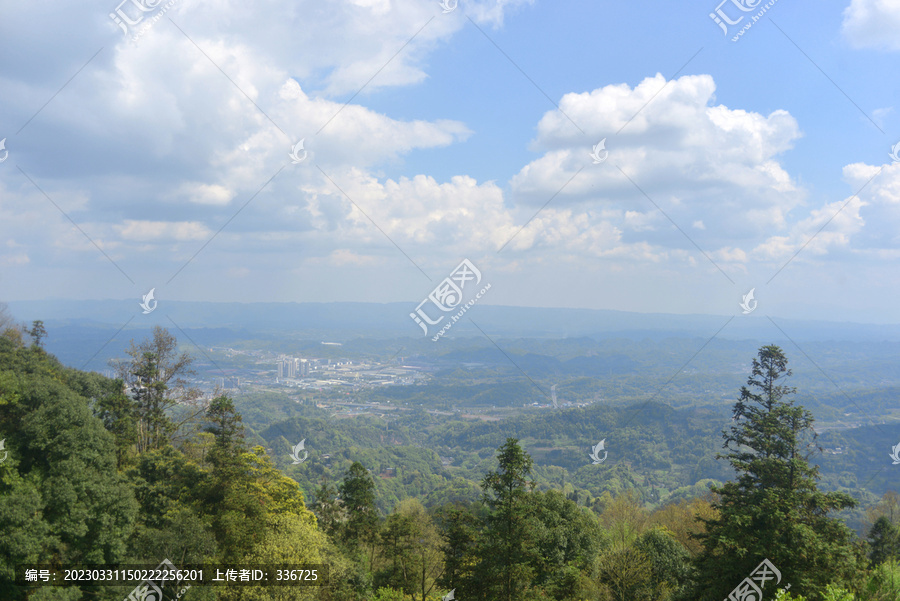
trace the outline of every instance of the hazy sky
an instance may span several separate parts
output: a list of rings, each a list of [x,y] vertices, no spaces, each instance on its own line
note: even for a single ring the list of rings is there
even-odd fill
[[[157,300],[260,301],[420,301],[465,258],[477,266],[492,289],[479,303],[741,315],[740,300],[750,289],[767,315],[897,323],[900,282],[900,163],[889,156],[900,137],[900,0],[776,0],[772,6],[758,0],[692,1],[459,0],[442,6],[437,0],[323,0],[309,1],[141,0],[59,3],[0,1],[0,138],[6,138],[0,166],[0,300],[139,298],[153,287]],[[131,20],[127,35],[109,15]],[[605,147],[593,162],[592,147],[605,138]],[[709,15],[725,18],[727,34]]]

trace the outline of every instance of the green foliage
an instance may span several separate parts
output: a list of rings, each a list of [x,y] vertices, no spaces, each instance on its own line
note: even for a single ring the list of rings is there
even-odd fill
[[[720,496],[714,505],[720,515],[704,520],[707,532],[700,535],[705,547],[696,561],[700,600],[722,598],[748,575],[764,557],[769,559],[792,585],[814,599],[820,599],[828,583],[837,579],[841,582],[854,582],[860,555],[852,544],[852,532],[828,513],[855,505],[855,501],[843,493],[821,493],[817,488],[818,470],[808,463],[814,439],[813,418],[809,412],[783,399],[795,390],[782,384],[783,378],[791,375],[785,355],[776,345],[760,348],[747,384],[755,390],[743,386],[740,399],[734,406],[734,424],[724,434],[726,457],[739,475],[737,481],[711,489]]]
[[[37,320],[33,321],[31,329],[27,333],[33,340],[34,346],[40,349],[43,348],[43,340],[48,335],[42,320]]]
[[[444,539],[444,572],[438,579],[438,584],[447,589],[455,589],[473,581],[475,577],[475,570],[477,563],[477,552],[481,521],[471,506],[456,502],[438,508],[435,512],[435,519]]]
[[[900,563],[896,560],[889,560],[879,564],[872,570],[860,596],[868,601],[896,601],[900,596]]]
[[[409,601],[409,596],[405,595],[402,591],[387,587],[379,587],[376,592],[374,598],[373,596],[372,601]]]
[[[125,560],[128,540],[136,520],[137,504],[125,477],[117,471],[114,438],[93,414],[86,399],[68,383],[75,371],[65,369],[35,345],[27,349],[6,338],[0,338],[0,433],[7,441],[10,456],[0,466],[0,529],[4,534],[0,541],[0,599],[19,599],[24,591],[14,590],[9,581],[12,567],[24,561],[69,563],[111,563]]]
[[[349,516],[340,531],[339,537],[345,544],[352,545],[359,543],[372,543],[377,534],[378,524],[378,517],[375,501],[374,483],[364,466],[358,462],[354,462],[347,471],[343,481],[338,488],[338,493]]]
[[[316,491],[313,509],[321,529],[330,536],[335,536],[341,527],[347,520],[347,511],[342,500],[338,496],[337,488],[326,480],[324,478],[321,487]]]
[[[653,599],[669,599],[676,598],[684,593],[686,587],[689,583],[691,574],[690,554],[674,537],[671,532],[663,528],[653,528],[644,532],[634,547],[649,560],[651,575],[649,581],[649,587],[653,592]]]
[[[177,339],[165,329],[155,325],[151,338],[136,344],[132,341],[127,353],[129,359],[111,361],[112,366],[123,381],[133,401],[133,417],[136,422],[136,449],[139,454],[151,450],[159,449],[169,443],[178,426],[172,419],[171,409],[177,405],[187,406],[199,397],[199,391],[188,386],[184,377],[195,373],[191,367],[193,359],[185,353],[177,354]],[[189,419],[193,417],[197,412],[189,413]]]
[[[822,597],[822,601],[855,601],[856,597],[851,593],[843,589],[827,584]],[[784,589],[779,589],[774,597],[775,601],[807,601],[807,598],[802,595],[792,595]]]
[[[533,461],[520,447],[517,439],[509,438],[497,453],[498,468],[488,473],[483,479],[484,501],[489,510],[479,551],[480,559],[477,570],[477,576],[484,590],[490,598],[508,601],[519,598],[535,574],[529,561],[530,555],[527,545],[527,520],[530,512],[529,493],[533,488],[533,482],[529,480]]]
[[[604,598],[616,601],[644,600],[650,601],[652,593],[650,577],[652,565],[646,554],[633,546],[628,546],[624,548],[611,548],[603,553],[598,563],[598,583]]]
[[[241,416],[236,411],[232,400],[224,396],[219,396],[211,401],[205,413],[207,424],[205,431],[214,436],[214,443],[207,456],[208,460],[220,471],[229,471],[229,467],[235,469],[239,464],[239,457],[244,450],[244,430]]]
[[[529,500],[530,510],[527,530],[530,561],[533,572],[532,586],[540,591],[549,599],[569,599],[587,585],[583,581],[594,565],[604,542],[596,516],[590,510],[581,507],[558,491],[532,493]]]
[[[900,559],[900,528],[893,524],[887,516],[881,516],[876,521],[868,533],[871,547],[870,556],[871,561],[876,565],[892,559]]]
[[[443,542],[434,521],[419,501],[411,499],[401,503],[392,514],[387,517],[380,531],[380,551],[373,582],[376,587],[389,586],[410,595],[415,599],[424,601],[436,586],[437,582],[444,570]]]
[[[321,564],[326,541],[325,537],[303,513],[289,513],[271,514],[266,519],[265,533],[244,555],[240,561],[246,564],[274,566],[279,565],[306,564]],[[304,601],[317,598],[317,589],[308,587],[259,587],[252,586],[226,589],[218,592],[218,601]],[[325,572],[316,575],[324,578]]]
[[[718,471],[724,481],[732,469],[736,477],[703,498],[693,498],[707,491],[679,461],[684,456],[701,461],[711,444],[695,444],[716,415],[650,406],[640,426],[626,426],[634,408],[562,411],[492,423],[438,418],[422,410],[412,410],[388,424],[377,419],[329,420],[312,405],[284,411],[284,422],[260,425],[265,413],[256,408],[249,424],[231,397],[218,396],[203,406],[183,378],[192,363],[165,329],[131,348],[116,380],[63,367],[37,343],[26,347],[9,326],[0,337],[0,437],[9,456],[0,463],[0,599],[121,600],[128,591],[81,587],[20,589],[11,585],[12,567],[20,563],[130,562],[156,565],[165,557],[178,566],[192,563],[279,564],[315,563],[326,566],[332,582],[323,588],[190,589],[181,601],[288,601],[436,601],[453,588],[459,601],[667,601],[723,598],[766,556],[779,568],[794,594],[765,590],[778,599],[897,601],[900,576],[898,561],[899,497],[889,494],[869,511],[868,548],[873,566],[862,560],[864,543],[828,514],[854,505],[847,495],[818,492],[818,472],[809,461],[814,439],[810,412],[786,399],[794,392],[781,379],[791,374],[780,348],[762,347],[734,411],[735,424],[725,433],[728,465]],[[614,431],[615,451],[604,465],[588,465],[584,442]],[[286,457],[293,442],[307,437],[311,461],[291,466]],[[592,395],[589,383],[579,382],[567,392]],[[484,387],[480,401],[495,401],[498,388]],[[411,388],[384,394],[414,399]],[[315,490],[311,512],[303,491]],[[448,402],[460,393],[444,390]]]

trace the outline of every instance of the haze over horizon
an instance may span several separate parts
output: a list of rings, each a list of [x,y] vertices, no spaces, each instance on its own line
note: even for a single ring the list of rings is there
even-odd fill
[[[78,6],[4,5],[0,30],[1,138],[5,141],[0,176],[0,300],[121,298],[137,302],[153,288],[157,301],[296,302],[398,302],[424,298],[466,258],[492,287],[478,305],[604,309],[647,313],[741,315],[741,299],[753,288],[760,315],[844,322],[896,324],[900,279],[895,277],[900,196],[900,130],[895,73],[900,72],[900,8],[872,0],[828,0],[815,7],[779,1],[735,41],[710,18],[715,2],[677,11],[662,1],[615,5],[519,0],[470,0],[443,14],[439,2],[370,0],[298,5],[286,14],[279,3],[246,5],[179,1],[128,33],[108,17],[114,4],[94,0]]]

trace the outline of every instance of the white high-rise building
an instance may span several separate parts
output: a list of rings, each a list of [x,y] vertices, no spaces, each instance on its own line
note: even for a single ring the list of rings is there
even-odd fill
[[[276,364],[277,370],[277,376],[279,379],[286,378],[295,378],[308,376],[310,371],[310,364],[309,360],[295,357],[290,357],[282,355],[278,360]]]

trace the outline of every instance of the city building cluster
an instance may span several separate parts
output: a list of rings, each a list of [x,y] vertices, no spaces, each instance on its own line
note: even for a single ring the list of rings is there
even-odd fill
[[[277,372],[277,378],[280,380],[286,378],[300,378],[309,376],[310,368],[310,362],[306,359],[294,357],[280,356],[276,364]]]

